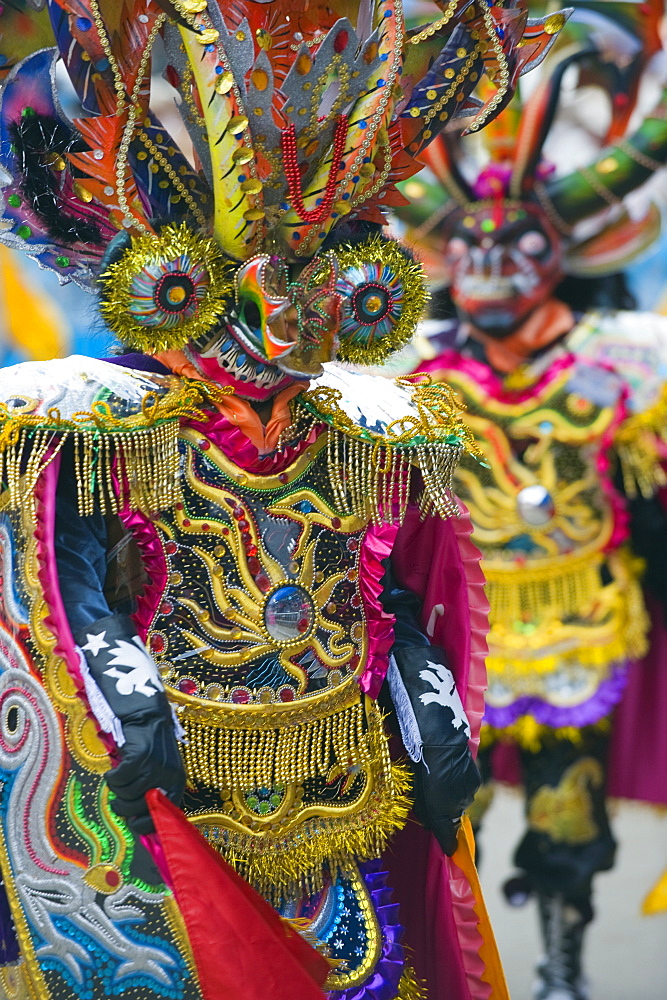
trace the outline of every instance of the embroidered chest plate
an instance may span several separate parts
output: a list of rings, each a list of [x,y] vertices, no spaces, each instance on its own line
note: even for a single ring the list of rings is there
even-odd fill
[[[600,550],[607,544],[613,527],[605,453],[611,445],[613,428],[618,422],[621,385],[616,376],[601,369],[569,367],[533,394],[527,393],[517,403],[485,393],[465,373],[447,371],[448,379],[465,400],[468,422],[475,434],[488,468],[464,458],[457,474],[457,491],[470,507],[477,542],[487,563],[495,569],[514,568],[518,558],[528,567],[542,566],[567,554],[582,558]]]
[[[324,886],[329,875],[358,857],[374,857],[407,811],[403,775],[390,762],[379,709],[362,695],[357,681],[367,661],[367,636],[359,574],[360,555],[370,519],[340,510],[330,483],[324,433],[279,474],[257,477],[239,469],[211,441],[192,429],[181,432],[182,500],[154,522],[167,562],[167,580],[148,639],[185,730],[184,756],[189,779],[185,808],[202,831],[258,889],[276,900],[300,887]]]
[[[482,551],[490,609],[487,705],[506,706],[525,695],[560,705],[577,705],[591,697],[616,660],[642,652],[646,622],[640,595],[631,565],[619,549],[616,498],[609,458],[618,428],[624,416],[624,385],[616,374],[593,364],[566,363],[537,385],[515,393],[489,384],[489,370],[463,359],[455,359],[462,367],[446,368],[443,373],[467,406],[466,419],[484,456],[485,466],[464,456],[456,476],[457,491],[471,511],[475,542]]]
[[[240,472],[209,441],[186,431],[183,440],[184,496],[167,518],[157,523],[169,564],[169,580],[151,630],[151,647],[168,685],[183,694],[243,706],[293,702],[329,691],[362,670],[365,663],[365,634],[358,578],[358,560],[366,522],[355,516],[338,516],[331,494],[322,449],[324,436],[283,474],[256,478]]]

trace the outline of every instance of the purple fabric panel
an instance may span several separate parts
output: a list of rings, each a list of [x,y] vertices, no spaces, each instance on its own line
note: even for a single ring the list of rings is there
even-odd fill
[[[614,719],[610,751],[608,791],[610,795],[667,806],[667,626],[664,621],[664,611],[658,602],[647,599],[647,604],[653,623],[649,638],[650,646],[647,656],[632,666],[626,692]]]
[[[155,358],[141,353],[134,352],[123,355],[106,357],[102,359],[108,363],[126,367],[136,370],[159,374],[167,375],[171,373],[169,369]]]
[[[366,883],[378,920],[383,941],[381,955],[372,976],[360,987],[355,987],[342,992],[338,991],[329,993],[330,1000],[395,1000],[404,967],[404,950],[401,943],[403,928],[398,921],[399,907],[392,899],[392,891],[387,885],[388,873],[380,860],[374,860],[360,865],[360,871]]]
[[[11,915],[6,892],[4,885],[0,882],[0,966],[17,961],[20,956],[20,951]]]
[[[530,715],[539,723],[553,728],[568,727],[579,728],[594,724],[611,712],[622,698],[628,679],[628,667],[624,664],[616,667],[610,677],[602,683],[592,697],[578,705],[563,707],[553,705],[537,697],[527,696],[518,699],[508,706],[499,708],[487,704],[484,717],[484,722],[496,728],[502,729],[514,723],[520,716]]]

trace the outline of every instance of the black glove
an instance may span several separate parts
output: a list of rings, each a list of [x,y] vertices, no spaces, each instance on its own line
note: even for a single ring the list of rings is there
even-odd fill
[[[119,816],[126,817],[132,830],[137,834],[151,833],[153,828],[144,796],[150,788],[161,788],[174,803],[179,804],[185,788],[185,770],[174,731],[174,718],[157,668],[128,616],[112,615],[94,622],[74,636],[85,658],[91,676],[104,699],[103,712],[108,714],[109,709],[120,725],[119,753],[120,764],[106,773],[107,785],[116,796],[111,806]],[[96,711],[95,692],[87,685],[92,711]]]
[[[444,651],[435,646],[415,646],[394,651],[388,675],[389,688],[395,708],[404,745],[413,763],[415,800],[414,811],[418,819],[434,833],[444,853],[451,855],[456,851],[458,830],[462,813],[471,803],[480,784],[480,776],[468,745],[470,730]]]

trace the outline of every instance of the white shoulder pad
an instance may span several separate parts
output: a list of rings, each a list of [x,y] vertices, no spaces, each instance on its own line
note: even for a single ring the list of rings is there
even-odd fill
[[[165,395],[174,384],[174,377],[138,371],[100,360],[75,355],[68,358],[41,362],[27,362],[0,370],[0,401],[10,414],[44,416],[47,425],[51,415],[68,421],[77,415],[90,413],[94,403],[105,402],[115,418],[123,418],[140,412],[148,392],[160,397]]]

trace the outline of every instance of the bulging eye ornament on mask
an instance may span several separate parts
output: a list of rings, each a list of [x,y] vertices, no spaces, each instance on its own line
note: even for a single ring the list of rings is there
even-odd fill
[[[241,264],[227,259],[214,240],[194,234],[184,225],[167,225],[155,236],[132,237],[120,256],[102,273],[102,316],[126,346],[151,354],[182,349],[207,379],[236,387],[242,394],[259,399],[279,390],[291,380],[313,378],[322,373],[322,365],[336,358],[363,363],[376,363],[408,341],[426,302],[425,279],[421,265],[394,241],[376,235],[365,241],[321,252],[298,270],[276,254],[258,254]]]
[[[563,275],[563,256],[562,239],[538,206],[526,203],[513,203],[471,205],[456,224],[444,249],[450,276],[450,295],[457,309],[474,326],[489,335],[501,338],[511,333],[538,307],[547,299]]]

